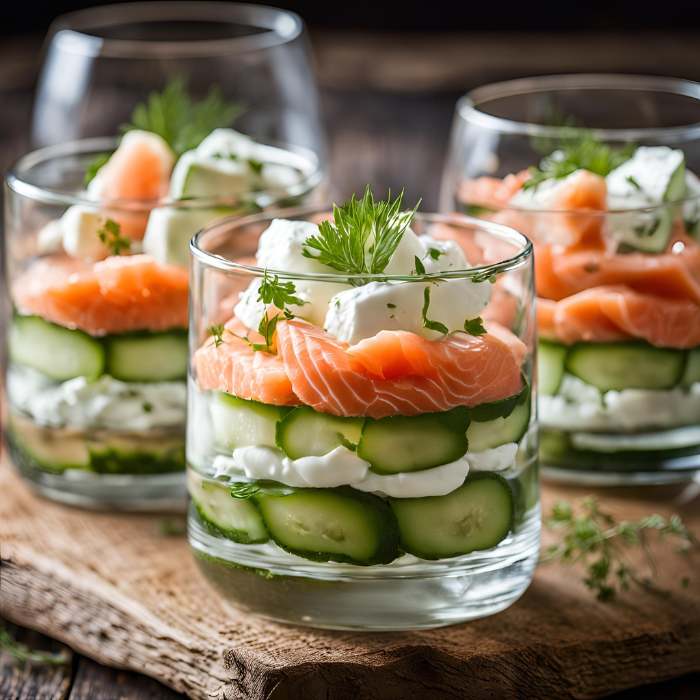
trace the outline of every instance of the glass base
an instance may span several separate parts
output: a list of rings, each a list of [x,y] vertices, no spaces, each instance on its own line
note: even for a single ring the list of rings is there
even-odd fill
[[[36,467],[23,451],[15,447],[11,440],[5,440],[11,460],[24,480],[40,495],[63,504],[91,509],[160,512],[185,512],[187,502],[185,471],[160,474],[102,474],[72,469],[61,473],[52,473]]]
[[[530,584],[539,557],[540,539],[540,506],[531,509],[513,534],[492,550],[443,561],[426,561],[407,555],[387,566],[361,567],[340,564],[311,562],[288,554],[272,544],[258,545],[242,545],[210,535],[203,526],[195,508],[190,506],[188,523],[189,539],[199,566],[214,587],[235,607],[267,619],[319,628],[344,630],[387,631],[427,629],[444,626],[492,615],[505,609],[518,599]]]

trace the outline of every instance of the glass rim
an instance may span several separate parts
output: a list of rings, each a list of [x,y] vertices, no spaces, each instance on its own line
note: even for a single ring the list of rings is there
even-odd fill
[[[694,98],[700,102],[700,83],[678,78],[639,75],[591,73],[537,76],[493,83],[470,90],[457,101],[456,111],[461,119],[501,133],[520,134],[529,136],[554,137],[561,134],[562,127],[544,125],[504,118],[485,113],[479,107],[500,98],[558,90],[609,89],[663,93]],[[682,126],[629,128],[602,128],[564,127],[570,132],[578,131],[592,133],[596,138],[604,140],[631,141],[649,138],[667,138],[683,136],[700,139],[700,121]]]
[[[270,143],[266,144],[305,158],[315,167],[308,171],[300,182],[282,192],[278,189],[257,190],[230,196],[198,197],[186,199],[172,199],[168,197],[155,200],[119,199],[90,199],[86,195],[72,194],[30,182],[22,173],[43,163],[67,157],[102,153],[115,150],[119,140],[118,135],[75,140],[45,147],[28,152],[14,161],[7,171],[5,180],[7,187],[20,196],[47,204],[78,205],[93,207],[107,206],[111,209],[130,211],[147,211],[163,207],[186,208],[238,207],[244,205],[255,204],[266,207],[287,198],[305,194],[318,185],[323,178],[323,171],[318,156],[310,150],[288,144]]]
[[[54,45],[62,51],[79,55],[132,58],[195,57],[245,53],[272,48],[292,42],[302,34],[304,26],[301,18],[294,12],[277,8],[245,3],[201,2],[171,0],[166,2],[153,2],[119,3],[76,10],[59,16],[52,22],[47,35],[47,43]],[[112,39],[90,33],[90,29],[140,22],[147,23],[169,21],[208,21],[223,24],[238,24],[251,26],[264,31],[244,36],[186,40]]]
[[[336,283],[340,280],[371,282],[418,282],[428,280],[462,279],[477,276],[487,278],[492,275],[520,268],[533,254],[533,244],[525,235],[510,227],[460,214],[416,213],[414,219],[431,223],[439,223],[479,229],[498,239],[518,246],[518,253],[499,262],[457,270],[413,275],[357,274],[340,273],[315,273],[293,272],[239,263],[205,250],[201,244],[201,239],[214,230],[229,226],[234,230],[252,224],[295,216],[299,221],[302,217],[332,212],[333,204],[284,208],[243,217],[235,216],[220,219],[205,226],[194,235],[190,242],[190,251],[192,258],[209,267],[226,272],[245,274],[251,277],[277,276],[281,279],[327,282]]]

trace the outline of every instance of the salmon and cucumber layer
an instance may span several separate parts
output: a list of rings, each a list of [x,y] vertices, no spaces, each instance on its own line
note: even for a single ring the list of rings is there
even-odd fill
[[[549,460],[594,467],[603,452],[613,460],[652,461],[661,454],[681,456],[698,450],[700,439],[700,179],[687,169],[683,151],[663,146],[614,148],[587,136],[565,142],[536,167],[501,179],[484,177],[462,182],[458,196],[469,211],[486,219],[507,224],[530,236],[535,246],[535,274],[538,299],[540,422],[547,431],[542,456]]]
[[[134,110],[131,124],[113,153],[104,154],[89,165],[78,201],[37,232],[34,253],[10,283],[14,311],[9,334],[10,363],[7,384],[12,413],[11,433],[15,452],[26,455],[32,465],[55,472],[76,469],[100,472],[147,473],[183,470],[186,400],[189,240],[208,222],[242,211],[257,211],[255,192],[286,192],[306,176],[290,152],[259,143],[228,127],[242,107],[213,95],[201,103],[192,102],[181,79],[172,81],[165,90]],[[210,204],[226,200],[231,206]],[[198,200],[208,200],[207,206],[198,206]]]
[[[440,273],[470,269],[458,242],[417,235],[409,227],[415,212],[401,213],[400,201],[375,202],[368,187],[363,198],[335,208],[333,219],[320,224],[275,219],[259,238],[257,275],[240,295],[228,322],[210,326],[210,335],[192,357],[197,387],[191,392],[188,425],[189,489],[203,526],[212,534],[244,545],[270,543],[296,556],[320,562],[341,562],[358,565],[388,564],[405,553],[429,560],[450,558],[498,546],[537,502],[536,466],[518,451],[530,425],[531,394],[523,372],[528,354],[526,345],[505,326],[482,320],[496,279],[468,275],[440,278]],[[381,276],[403,276],[403,280],[381,281]]]

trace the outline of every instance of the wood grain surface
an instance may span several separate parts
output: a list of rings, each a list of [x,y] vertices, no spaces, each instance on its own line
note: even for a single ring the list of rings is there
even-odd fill
[[[531,587],[516,605],[493,617],[442,629],[417,632],[372,634],[324,631],[280,625],[253,618],[229,607],[210,590],[194,563],[185,538],[160,535],[158,516],[92,513],[63,507],[35,496],[5,463],[0,474],[0,517],[2,612],[8,619],[50,635],[102,663],[144,673],[193,698],[260,699],[362,698],[388,700],[463,698],[596,698],[619,690],[700,671],[700,620],[699,557],[696,551],[686,559],[660,548],[658,552],[665,595],[635,590],[613,605],[598,604],[581,582],[581,572],[556,565],[540,568]],[[698,499],[675,508],[663,500],[609,498],[605,501],[622,516],[633,519],[654,510],[667,515],[673,510],[698,526]],[[546,508],[556,499],[582,495],[572,490],[547,488],[545,492]],[[691,586],[681,588],[681,577],[691,575]]]

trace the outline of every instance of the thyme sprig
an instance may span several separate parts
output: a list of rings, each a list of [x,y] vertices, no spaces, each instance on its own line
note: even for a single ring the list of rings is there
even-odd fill
[[[687,529],[678,515],[673,515],[668,519],[656,514],[633,521],[618,521],[609,513],[602,510],[597,499],[589,497],[581,500],[578,509],[566,501],[555,504],[550,517],[543,519],[544,524],[553,531],[563,535],[559,543],[550,547],[541,558],[541,563],[560,561],[568,564],[583,563],[586,571],[584,583],[602,603],[614,601],[619,591],[628,591],[633,584],[652,589],[659,569],[648,542],[648,534],[656,531],[660,540],[675,538],[679,545],[679,552],[686,552],[696,541],[692,532]],[[650,575],[641,575],[635,566],[629,563],[626,556],[627,550],[638,548],[642,550],[650,570]],[[689,579],[682,579],[685,587]]]

